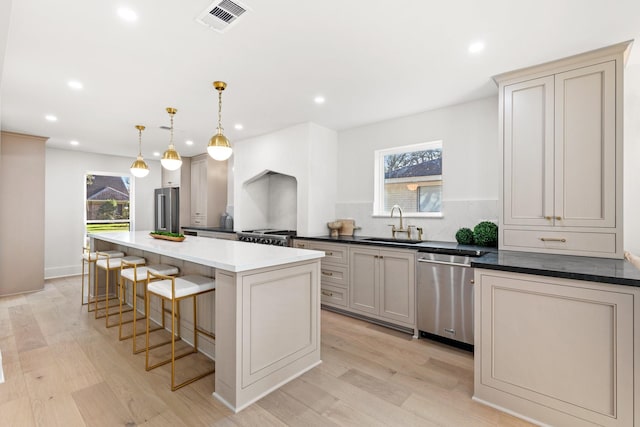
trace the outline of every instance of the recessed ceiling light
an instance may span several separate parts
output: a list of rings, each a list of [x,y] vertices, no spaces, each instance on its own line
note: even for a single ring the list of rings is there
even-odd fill
[[[52,122],[56,122],[58,120],[56,116],[52,115],[48,114],[50,115],[45,115],[45,119],[48,121]]]
[[[137,21],[138,17],[136,13],[131,9],[124,7],[120,7],[117,11],[119,17],[125,21],[129,22],[133,22]]]
[[[325,98],[322,96],[317,96],[314,98],[314,102],[317,104],[323,104],[325,102]]]
[[[76,140],[71,140],[70,143],[70,145],[74,146],[78,146],[79,144],[80,143]]]
[[[72,80],[67,83],[69,87],[76,90],[80,90],[83,89],[83,85],[81,82],[74,80]]]
[[[156,151],[157,152],[153,152],[153,156],[159,157],[160,155],[160,153]]]
[[[234,128],[237,130],[241,130],[243,129],[243,125],[239,123],[238,123],[234,125]]]
[[[194,144],[195,143],[191,140],[187,140],[186,142],[185,140],[185,144],[190,146]]]
[[[470,53],[474,54],[479,53],[484,50],[485,46],[484,42],[480,41],[477,41],[470,44],[468,49],[469,53]]]

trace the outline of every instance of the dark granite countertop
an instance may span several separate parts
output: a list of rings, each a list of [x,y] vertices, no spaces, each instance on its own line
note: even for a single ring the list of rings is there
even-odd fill
[[[455,242],[424,241],[419,243],[389,242],[372,242],[368,236],[346,236],[332,237],[328,236],[296,237],[303,239],[327,242],[370,245],[381,247],[409,249],[428,252],[467,255],[476,251],[487,251],[483,256],[472,258],[471,263],[472,267],[486,269],[588,281],[603,283],[640,287],[640,270],[636,268],[626,260],[536,253],[511,251],[499,251],[495,248],[489,248],[476,246],[460,245]]]
[[[182,226],[181,228],[184,230],[192,230],[201,231],[218,232],[231,233],[235,233],[235,231],[231,229],[229,229],[218,227],[210,227],[188,226]]]
[[[390,248],[413,249],[419,251],[435,253],[444,253],[458,255],[475,255],[476,252],[497,251],[497,249],[470,245],[461,245],[455,242],[427,241],[422,241],[413,243],[409,243],[401,239],[392,242],[372,241],[368,239],[377,239],[376,237],[366,236],[343,236],[333,237],[327,235],[323,236],[318,236],[306,237],[298,236],[295,238],[337,243],[359,244]]]
[[[640,287],[640,271],[626,260],[602,258],[547,254],[511,251],[497,251],[472,260],[472,267],[479,268],[563,278]]]

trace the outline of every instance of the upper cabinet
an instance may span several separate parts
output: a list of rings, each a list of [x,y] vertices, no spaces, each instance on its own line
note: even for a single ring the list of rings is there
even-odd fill
[[[213,160],[206,154],[192,158],[191,165],[190,193],[191,209],[191,225],[195,226],[218,227],[220,216],[225,212],[227,203],[227,161],[222,162]]]
[[[181,179],[182,167],[177,169],[178,170],[171,171],[161,167],[162,183],[162,187],[181,187]]]
[[[500,249],[622,258],[622,78],[623,56],[630,43],[623,43],[615,46],[554,62],[497,76],[500,96],[500,141],[503,170],[501,181]]]

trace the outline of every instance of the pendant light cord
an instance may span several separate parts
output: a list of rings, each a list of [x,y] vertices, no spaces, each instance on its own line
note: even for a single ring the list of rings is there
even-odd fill
[[[223,130],[221,122],[222,101],[222,91],[220,90],[218,90],[219,94],[219,101],[218,105],[219,109],[218,116],[218,130],[219,134],[222,134]]]
[[[141,152],[141,139],[142,129],[138,129],[139,131],[139,156],[142,157]]]
[[[171,114],[170,112],[170,145],[173,149],[174,145],[173,144],[173,137],[174,127],[173,122],[174,114]]]

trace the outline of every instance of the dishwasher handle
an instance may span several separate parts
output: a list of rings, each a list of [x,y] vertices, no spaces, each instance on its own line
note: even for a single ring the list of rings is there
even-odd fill
[[[420,258],[416,260],[422,263],[426,263],[444,265],[452,266],[465,267],[471,267],[471,265],[469,264],[464,263],[460,263],[444,261],[432,260],[424,258]]]

